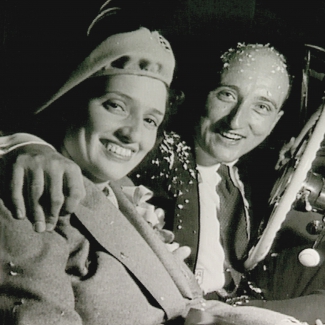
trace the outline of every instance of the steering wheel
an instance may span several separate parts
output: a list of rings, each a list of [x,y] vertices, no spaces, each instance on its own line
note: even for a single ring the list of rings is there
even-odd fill
[[[280,169],[281,175],[275,183],[271,192],[269,203],[273,208],[268,222],[261,236],[256,245],[252,248],[244,265],[247,270],[253,269],[267,255],[271,248],[277,233],[280,229],[288,213],[299,200],[305,202],[305,211],[313,210],[313,206],[309,205],[308,195],[310,194],[308,186],[308,177],[314,160],[324,138],[325,130],[325,103],[323,99],[323,103],[318,109],[309,119],[296,139],[291,141],[284,149],[282,153],[282,159],[277,165]],[[306,110],[307,106],[308,82],[310,77],[314,72],[310,67],[310,51],[309,56],[306,64],[306,68],[303,72],[302,96],[302,108]],[[306,45],[307,48],[325,52],[325,50],[311,45]],[[306,254],[314,254],[315,252],[307,250]],[[325,227],[322,235],[325,236]],[[305,265],[309,267],[315,265]],[[303,252],[299,255],[304,256]]]
[[[272,245],[276,235],[286,217],[287,213],[291,210],[293,204],[303,196],[306,195],[305,186],[307,175],[311,168],[313,160],[316,158],[316,154],[324,138],[325,128],[325,103],[319,109],[310,119],[302,131],[297,138],[292,148],[295,148],[293,157],[284,165],[282,175],[276,182],[271,193],[270,203],[273,207],[269,221],[261,237],[256,245],[251,251],[247,259],[244,264],[246,269],[252,269],[259,261],[263,260],[269,251]]]

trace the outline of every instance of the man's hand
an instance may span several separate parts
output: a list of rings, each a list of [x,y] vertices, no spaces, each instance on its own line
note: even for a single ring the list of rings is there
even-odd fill
[[[39,145],[26,145],[15,150],[4,156],[6,172],[9,188],[13,214],[16,218],[21,219],[28,217],[34,226],[35,231],[40,232],[53,230],[57,223],[59,215],[65,215],[74,212],[80,201],[85,195],[85,190],[81,170],[76,164],[55,151],[51,148],[41,144]],[[8,173],[11,167],[11,172]]]

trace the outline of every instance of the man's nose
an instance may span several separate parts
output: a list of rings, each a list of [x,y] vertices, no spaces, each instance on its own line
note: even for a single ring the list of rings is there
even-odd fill
[[[228,116],[228,122],[229,126],[233,129],[239,129],[243,127],[247,124],[249,112],[247,105],[243,102],[239,103],[234,107],[233,108]]]
[[[142,119],[139,117],[134,117],[128,121],[123,125],[116,131],[116,135],[119,139],[121,141],[125,143],[133,143],[138,142],[141,140],[142,130]]]

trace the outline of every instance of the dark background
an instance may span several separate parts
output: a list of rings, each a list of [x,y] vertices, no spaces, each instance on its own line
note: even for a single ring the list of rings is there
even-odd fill
[[[178,78],[175,83],[180,88],[187,82],[195,83],[195,76],[190,75],[191,67],[193,71],[201,66],[209,69],[214,55],[219,55],[220,50],[244,41],[266,43],[270,42],[287,55],[299,80],[303,53],[302,44],[309,43],[325,47],[324,25],[325,19],[325,0],[312,0],[301,2],[271,0],[130,0],[135,12],[142,15],[147,25],[162,30],[173,46],[178,64]],[[88,25],[96,15],[103,0],[82,1],[68,0],[62,1],[46,0],[6,0],[1,2],[1,28],[3,37],[1,67],[3,83],[1,95],[1,122],[5,127],[17,125],[19,119],[24,119],[26,115],[46,99],[56,86],[61,75],[78,54],[79,43],[84,39]],[[283,138],[295,131],[294,126],[296,125],[298,98],[288,104],[290,105],[285,123]],[[209,53],[210,60],[200,61],[200,55]]]

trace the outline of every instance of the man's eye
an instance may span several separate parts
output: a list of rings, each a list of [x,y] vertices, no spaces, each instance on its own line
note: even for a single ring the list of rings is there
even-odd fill
[[[122,103],[118,103],[113,101],[107,101],[103,103],[103,105],[105,108],[107,110],[113,113],[115,112],[118,113],[120,112],[121,113],[125,111],[124,105]]]
[[[233,92],[225,90],[223,90],[219,92],[218,93],[217,95],[218,99],[225,101],[236,101],[236,96]]]
[[[261,113],[267,113],[271,111],[272,109],[269,105],[265,104],[257,104],[256,107],[257,111]]]

